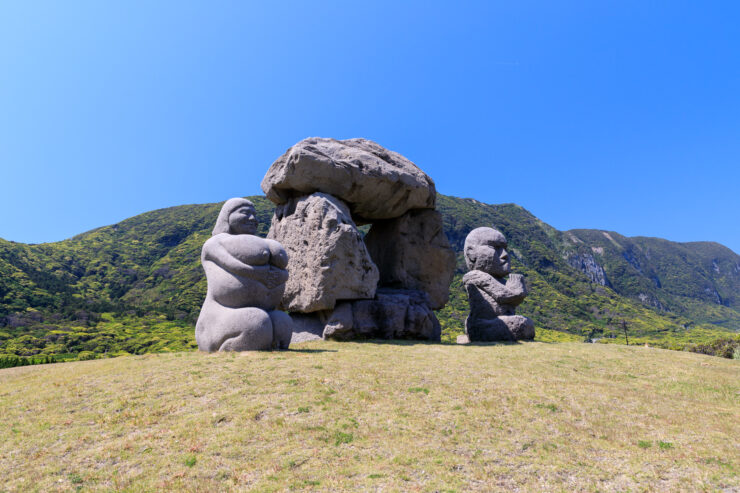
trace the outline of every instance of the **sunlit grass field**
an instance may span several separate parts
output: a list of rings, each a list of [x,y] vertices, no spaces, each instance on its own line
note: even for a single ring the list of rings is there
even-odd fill
[[[291,351],[212,354],[189,352],[135,356],[0,370],[0,491],[281,491],[285,490],[438,491],[739,491],[740,476],[740,361],[644,347],[573,343],[541,343],[473,345],[393,343],[334,343],[318,341],[294,346]]]

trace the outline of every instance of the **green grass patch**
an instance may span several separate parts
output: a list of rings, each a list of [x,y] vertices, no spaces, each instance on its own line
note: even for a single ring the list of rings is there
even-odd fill
[[[313,342],[297,347],[302,351],[206,354],[193,351],[0,369],[0,458],[1,490],[22,491],[88,490],[93,491],[281,491],[289,490],[364,491],[710,491],[740,489],[736,440],[740,433],[740,362],[691,353],[633,346],[573,343],[538,343],[491,345],[397,344]]]
[[[336,431],[334,435],[335,445],[338,446],[338,445],[351,443],[354,439],[353,433],[347,433],[340,431]]]

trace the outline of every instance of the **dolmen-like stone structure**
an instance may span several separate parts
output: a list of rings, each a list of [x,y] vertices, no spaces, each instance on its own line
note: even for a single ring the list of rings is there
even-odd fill
[[[208,283],[207,295],[197,321],[195,335],[200,351],[230,351],[287,349],[292,338],[293,324],[289,315],[276,309],[282,299],[289,276],[286,268],[289,261],[286,251],[277,241],[256,236],[257,226],[256,212],[252,202],[241,198],[231,198],[223,205],[210,238],[203,245],[201,259]]]
[[[470,342],[482,341],[531,340],[535,335],[534,323],[530,318],[515,314],[515,310],[528,294],[522,274],[510,274],[510,263],[506,249],[507,241],[503,234],[494,228],[480,227],[470,232],[465,241],[464,248],[464,255],[469,272],[464,275],[463,282],[469,299],[470,313],[466,320],[465,329]]]
[[[433,180],[408,159],[371,141],[363,139],[336,140],[325,138],[308,138],[290,148],[271,165],[260,186],[268,198],[277,205],[268,237],[285,246],[289,259],[287,268],[290,275],[279,307],[290,312],[297,331],[313,332],[327,338],[343,340],[361,338],[405,338],[439,341],[441,329],[433,311],[445,306],[455,267],[455,255],[443,231],[441,214],[435,210],[436,190]],[[364,238],[358,226],[372,225]]]

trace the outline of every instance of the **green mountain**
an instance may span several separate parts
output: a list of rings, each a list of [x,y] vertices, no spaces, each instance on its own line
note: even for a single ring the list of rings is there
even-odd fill
[[[612,288],[619,294],[636,299],[649,306],[683,315],[699,323],[708,323],[721,325],[737,330],[740,326],[740,257],[731,250],[717,243],[705,242],[675,243],[663,239],[640,237],[628,238],[613,232],[590,230],[571,230],[564,235],[573,245],[573,252],[568,261],[588,274],[595,281]],[[604,274],[603,279],[599,273],[599,267]]]
[[[445,340],[451,341],[461,332],[468,307],[460,279],[465,270],[461,252],[466,234],[475,227],[491,224],[502,231],[509,240],[514,270],[526,274],[532,292],[519,311],[535,320],[539,340],[582,340],[589,338],[607,342],[624,341],[622,322],[626,323],[629,341],[678,348],[740,331],[740,256],[716,243],[677,243],[655,238],[626,238],[616,233],[594,230],[558,231],[515,204],[487,205],[474,200],[438,195],[438,208],[444,216],[445,231],[458,254],[458,272],[451,288],[450,304],[438,313]],[[39,358],[52,356],[61,359],[194,348],[193,326],[207,289],[199,258],[201,245],[209,236],[221,204],[179,206],[153,211],[60,242],[32,245],[0,240],[0,354]],[[266,234],[274,206],[263,197],[252,197],[260,219],[260,234]]]

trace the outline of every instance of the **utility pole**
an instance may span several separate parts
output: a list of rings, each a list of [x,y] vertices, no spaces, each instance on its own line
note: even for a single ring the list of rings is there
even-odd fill
[[[626,342],[626,345],[629,345],[628,335],[627,328],[627,324],[625,320],[623,319],[621,323],[625,338]]]

